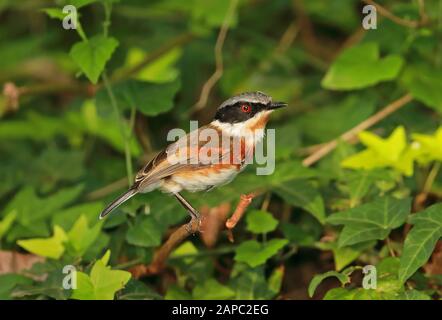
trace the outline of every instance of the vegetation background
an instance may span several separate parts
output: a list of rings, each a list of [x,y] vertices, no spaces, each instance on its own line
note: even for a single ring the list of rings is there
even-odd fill
[[[439,171],[442,159],[442,0],[383,1],[331,0],[163,0],[153,1],[131,0],[0,0],[0,81],[4,89],[0,102],[0,299],[440,299],[442,291],[442,176]],[[174,199],[157,192],[135,197],[102,222],[97,216],[107,202],[126,189],[135,172],[166,144],[167,131],[177,127],[189,130],[189,119],[207,124],[220,102],[238,92],[260,90],[289,103],[289,107],[273,115],[269,126],[276,129],[276,172],[270,176],[256,176],[253,166],[241,174],[233,183],[205,194],[187,195],[205,216],[204,233],[184,239],[162,265],[158,260],[159,248],[189,217]],[[243,194],[252,192],[256,195],[243,218],[233,230],[234,242],[229,242],[223,226]],[[70,4],[79,10],[76,30],[63,29],[63,6]],[[365,30],[362,26],[364,5],[377,7],[377,28]],[[365,265],[377,266],[376,289],[362,289]],[[77,290],[64,289],[62,284],[73,284],[68,264],[77,268]]]

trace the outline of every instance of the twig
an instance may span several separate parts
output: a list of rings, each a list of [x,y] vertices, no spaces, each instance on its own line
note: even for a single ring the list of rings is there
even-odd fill
[[[415,21],[403,19],[395,15],[390,11],[384,7],[376,3],[375,1],[371,0],[361,0],[367,4],[375,6],[378,12],[383,16],[399,25],[411,28],[416,28],[422,23]]]
[[[336,148],[340,140],[349,141],[355,138],[360,132],[369,128],[375,124],[382,120],[408,103],[414,99],[410,94],[405,94],[405,95],[384,107],[384,108],[372,116],[368,118],[343,134],[338,138],[326,143],[312,154],[303,160],[302,164],[307,167],[315,163]]]
[[[180,226],[176,231],[172,233],[166,242],[161,246],[159,250],[155,252],[152,263],[144,267],[145,269],[141,273],[144,275],[151,275],[159,273],[164,267],[165,262],[174,248],[186,238],[191,234],[198,232],[199,224],[197,220],[193,219],[191,222],[190,230],[187,224]]]
[[[240,201],[231,217],[226,221],[225,225],[227,229],[228,234],[228,238],[230,242],[234,242],[233,234],[232,230],[243,216],[246,210],[251,203],[254,197],[258,196],[257,195],[256,193],[249,193],[251,194],[241,195],[240,197]]]
[[[124,177],[104,187],[97,190],[90,192],[84,197],[88,200],[96,200],[104,197],[125,187],[128,187],[128,181],[127,177]]]
[[[207,103],[211,90],[221,77],[223,73],[223,60],[222,51],[226,37],[228,29],[237,5],[239,0],[231,0],[230,5],[228,9],[222,25],[219,32],[214,51],[215,51],[215,61],[216,67],[215,71],[209,79],[204,83],[198,102],[192,107],[193,111],[197,111],[205,107]]]

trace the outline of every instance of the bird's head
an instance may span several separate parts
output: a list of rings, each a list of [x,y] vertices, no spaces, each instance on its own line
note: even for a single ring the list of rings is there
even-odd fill
[[[214,122],[217,126],[222,127],[227,130],[228,128],[237,129],[247,129],[252,130],[264,128],[268,120],[268,116],[276,109],[287,106],[287,104],[283,102],[273,102],[271,97],[261,92],[247,92],[232,97],[222,103],[217,110],[215,115]]]

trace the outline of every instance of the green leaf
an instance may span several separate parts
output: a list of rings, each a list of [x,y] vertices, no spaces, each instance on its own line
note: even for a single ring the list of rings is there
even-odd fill
[[[18,285],[30,285],[33,281],[33,280],[24,276],[17,274],[9,273],[11,274],[1,274],[0,277],[0,300],[8,300],[12,298],[11,295],[12,290]]]
[[[246,265],[241,263],[236,263],[232,272],[232,278],[230,281],[231,286],[235,293],[234,299],[241,300],[249,300],[270,299],[275,297],[279,293],[282,276],[283,271],[278,267],[269,279],[270,280],[266,280],[263,267],[251,268]]]
[[[375,242],[369,241],[370,242],[365,242],[354,245],[353,246],[339,247],[336,242],[319,242],[315,245],[322,250],[332,250],[335,263],[335,270],[340,271],[349,264],[358,258],[362,253],[365,249],[373,247],[375,244]]]
[[[17,241],[17,244],[28,251],[37,255],[54,259],[58,259],[61,257],[65,250],[64,244],[67,240],[67,236],[63,229],[58,226],[55,226],[53,236],[49,238],[38,238],[34,239],[22,240]]]
[[[76,257],[82,257],[87,250],[95,241],[99,235],[101,228],[102,222],[96,223],[94,227],[89,228],[88,223],[87,216],[81,215],[68,233],[68,238],[67,249]]]
[[[410,177],[413,173],[413,162],[416,155],[417,151],[411,147],[407,146],[405,130],[402,126],[398,126],[388,138],[383,139],[372,133],[364,131],[359,134],[359,138],[363,144],[367,146],[367,149],[344,159],[341,163],[342,166],[346,168],[369,170],[375,168],[391,167],[400,173]]]
[[[63,20],[68,14],[69,13],[63,13],[62,9],[60,8],[45,8],[40,10],[43,12],[44,12],[51,18],[59,20]]]
[[[218,0],[207,1],[203,0],[193,0],[193,4],[191,8],[191,13],[193,24],[200,22],[210,27],[218,27],[223,24],[230,5],[230,1]],[[236,25],[237,16],[238,15],[234,14],[233,18],[228,21],[228,26],[232,27]]]
[[[62,189],[59,191],[45,198],[41,198],[36,195],[35,190],[31,187],[26,187],[20,190],[8,204],[5,211],[9,212],[13,210],[17,210],[17,221],[24,225],[32,225],[35,221],[43,219],[49,216],[75,199],[80,195],[83,189],[82,184],[75,187]]]
[[[92,226],[99,222],[97,218],[97,214],[103,209],[105,203],[99,202],[88,202],[74,205],[64,209],[59,210],[56,215],[53,215],[51,221],[52,226],[57,224],[65,230],[70,230],[73,226],[76,221],[83,215],[86,217],[89,225]]]
[[[422,212],[415,213],[410,219],[410,223],[414,225],[413,227],[406,237],[400,262],[399,275],[399,280],[403,283],[412,275],[416,272],[416,270],[428,261],[434,249],[437,242],[442,236],[442,203],[433,205]]]
[[[246,216],[247,230],[251,232],[256,234],[267,233],[275,230],[278,224],[278,220],[277,220],[269,213],[265,211],[259,210],[251,210]]]
[[[1,220],[0,221],[0,239],[3,237],[10,228],[12,224],[15,220],[17,216],[17,212],[14,210],[12,211],[11,211]]]
[[[113,88],[115,96],[121,109],[130,109],[134,107],[145,115],[154,116],[169,111],[174,105],[174,98],[181,85],[179,79],[165,83],[156,83],[133,80],[129,80],[116,85]],[[97,108],[99,113],[105,116],[112,114],[109,97],[104,89],[98,92],[96,99]]]
[[[313,297],[314,293],[315,293],[316,289],[323,280],[329,277],[336,277],[341,283],[343,285],[350,283],[351,280],[348,274],[335,271],[328,271],[328,272],[314,276],[309,285],[308,289],[308,293],[310,297]]]
[[[387,81],[395,79],[399,72],[403,64],[403,59],[397,55],[389,55],[383,58],[379,58],[379,49],[378,44],[370,42],[357,45],[344,50],[333,63],[326,74],[321,83],[324,88],[335,90],[347,90],[360,89],[371,86],[383,81]]]
[[[273,239],[265,243],[260,243],[254,240],[249,240],[242,243],[236,248],[235,260],[240,262],[244,262],[253,267],[263,264],[270,258],[273,256],[289,242],[285,239]]]
[[[96,84],[100,75],[103,71],[106,64],[119,44],[117,40],[114,38],[98,35],[86,41],[78,42],[71,48],[70,55],[71,57],[84,73],[92,83]]]
[[[126,235],[126,239],[129,243],[137,246],[148,247],[153,247],[157,246],[161,244],[162,231],[158,224],[152,216],[137,218],[137,222],[132,226],[129,229]]]
[[[182,48],[175,48],[165,53],[165,54],[148,65],[135,74],[136,80],[158,83],[164,83],[171,82],[177,79],[179,75],[179,69],[174,66],[182,54]],[[146,59],[149,55],[140,48],[135,47],[128,50],[125,66],[124,68],[132,68],[134,67]]]
[[[197,284],[192,293],[193,299],[200,300],[223,300],[232,298],[234,296],[235,292],[227,286],[224,286],[214,279],[209,279],[201,284]]]
[[[419,134],[416,133],[412,135],[413,140],[415,141],[412,146],[414,147],[417,153],[416,157],[419,162],[426,165],[432,161],[442,161],[442,127],[439,127],[433,135]]]
[[[325,220],[325,213],[323,200],[320,194],[316,188],[312,187],[308,181],[304,180],[295,180],[289,182],[283,183],[277,186],[274,190],[281,197],[288,203],[295,206],[301,207],[312,214],[322,225]]]
[[[282,266],[275,268],[268,280],[268,287],[276,296],[281,291],[282,283],[285,269],[283,265]]]
[[[442,92],[440,89],[442,86],[442,68],[430,67],[427,63],[414,66],[410,66],[405,69],[401,80],[403,84],[416,100],[417,100],[432,108],[442,114]]]
[[[339,237],[339,247],[341,247],[370,240],[382,240],[387,237],[391,230],[400,226],[405,222],[407,215],[410,213],[411,199],[403,199],[401,200],[389,197],[384,197],[372,202],[341,212],[332,215],[327,218],[327,222],[338,225],[342,224],[344,227]]]
[[[129,272],[120,270],[111,270],[107,265],[111,251],[108,250],[102,259],[96,261],[89,275],[82,272],[77,272],[77,289],[73,290],[72,299],[87,300],[113,300],[116,292],[122,289],[132,276]]]
[[[192,299],[192,295],[190,293],[176,285],[171,285],[167,290],[164,299],[169,300],[190,300]]]
[[[356,290],[350,290],[343,288],[339,287],[341,288],[334,288],[328,291],[324,297],[323,300],[354,300],[354,297],[358,291]]]

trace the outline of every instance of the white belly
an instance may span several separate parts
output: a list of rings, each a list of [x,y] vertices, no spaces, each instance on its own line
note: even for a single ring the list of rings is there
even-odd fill
[[[186,175],[172,175],[169,181],[163,183],[160,188],[166,192],[180,192],[181,190],[185,190],[190,192],[194,192],[206,190],[228,183],[234,179],[239,172],[236,168],[221,169],[214,173],[207,174],[203,171],[194,173],[190,176]]]

